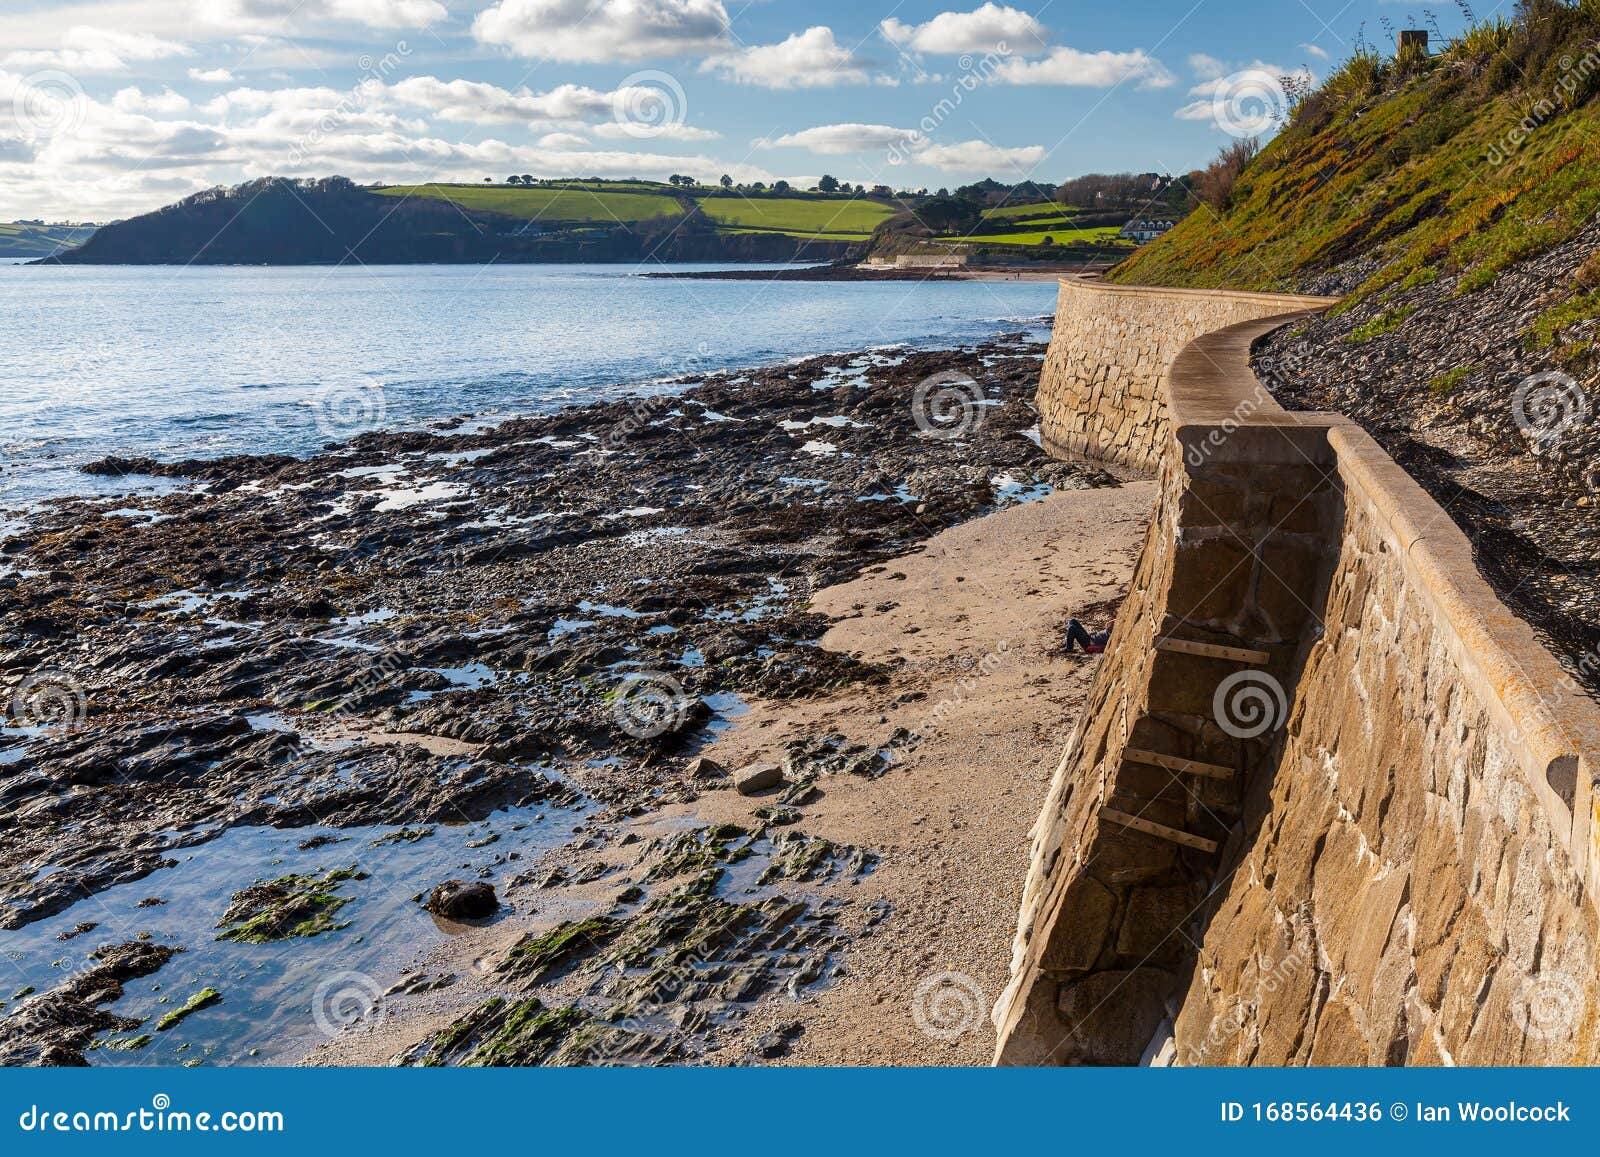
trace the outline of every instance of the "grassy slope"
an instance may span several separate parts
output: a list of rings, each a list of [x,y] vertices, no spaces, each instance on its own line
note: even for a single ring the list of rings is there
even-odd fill
[[[703,197],[699,205],[705,216],[720,224],[752,229],[766,229],[815,235],[851,234],[866,235],[895,212],[895,207],[877,201],[854,198],[745,198],[735,195]]]
[[[587,222],[604,225],[680,216],[683,204],[671,188],[642,182],[594,185],[576,181],[530,188],[499,185],[438,184],[388,187],[374,190],[386,196],[424,196],[451,200],[467,208],[554,222]],[[875,227],[897,210],[881,202],[851,197],[744,197],[734,194],[695,191],[686,195],[696,197],[705,216],[729,233],[773,232],[801,238],[819,237],[835,240],[865,240]]]
[[[1054,244],[1081,243],[1106,244],[1115,242],[1120,231],[1115,225],[1083,228],[1061,227],[1044,227],[1015,232],[971,234],[961,239],[975,243],[1026,245],[1041,245],[1046,238],[1051,238]]]
[[[458,185],[430,184],[417,186],[392,186],[373,190],[385,196],[422,196],[449,200],[469,209],[497,212],[533,220],[562,221],[589,221],[610,224],[680,216],[683,209],[671,195],[576,186],[557,188],[526,188],[498,185]]]
[[[80,244],[96,231],[91,227],[49,226],[28,225],[17,223],[0,223],[0,258],[30,258],[43,257]]]
[[[1387,61],[1371,89],[1361,83],[1361,67],[1349,66],[1316,95],[1241,177],[1228,209],[1219,215],[1204,205],[1167,235],[1118,266],[1112,277],[1128,282],[1289,290],[1305,288],[1321,273],[1358,255],[1375,259],[1375,267],[1355,289],[1355,301],[1395,286],[1420,285],[1444,272],[1461,273],[1460,293],[1487,286],[1507,266],[1572,236],[1600,206],[1600,103],[1592,99],[1600,71],[1594,71],[1556,105],[1554,114],[1496,164],[1490,158],[1495,147],[1504,149],[1533,102],[1558,90],[1564,51],[1569,64],[1600,29],[1573,11],[1556,15],[1531,50],[1516,43],[1466,45],[1406,76]]]
[[[1036,203],[1005,205],[984,210],[982,216],[987,220],[1025,218],[1047,218],[1051,220],[1063,219],[1082,211],[1071,207],[1053,202],[1040,202]]]

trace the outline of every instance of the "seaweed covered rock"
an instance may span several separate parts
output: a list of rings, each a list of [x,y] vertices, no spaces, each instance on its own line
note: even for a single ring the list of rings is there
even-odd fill
[[[331,870],[318,876],[293,874],[268,881],[260,881],[234,894],[217,927],[223,929],[215,939],[248,943],[266,943],[300,937],[309,937],[348,926],[335,920],[335,914],[351,899],[337,892],[346,881],[366,879],[366,874],[351,867]]]

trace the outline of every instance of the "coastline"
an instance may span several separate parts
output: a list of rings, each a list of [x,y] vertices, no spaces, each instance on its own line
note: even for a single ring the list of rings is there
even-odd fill
[[[894,785],[920,744],[892,728],[861,750],[823,738],[771,751],[786,782],[734,831],[699,814],[702,801],[749,801],[694,762],[775,702],[797,707],[896,684],[905,656],[851,655],[826,641],[834,621],[808,597],[902,558],[942,532],[1055,490],[1115,486],[1101,471],[1050,461],[1028,435],[1041,346],[1013,334],[973,348],[825,356],[749,372],[715,374],[684,393],[600,403],[483,430],[457,423],[367,435],[315,457],[253,456],[137,467],[206,481],[204,492],[54,504],[8,545],[0,601],[11,624],[7,667],[31,672],[67,713],[56,728],[0,731],[0,783],[19,818],[0,870],[0,917],[21,949],[18,969],[46,982],[0,1016],[0,1057],[67,1064],[102,1040],[100,1059],[175,1064],[186,1045],[219,1063],[294,1059],[325,1039],[321,1026],[304,1024],[305,985],[354,974],[371,1010],[470,991],[475,971],[416,972],[431,947],[496,929],[529,928],[494,967],[502,994],[559,1014],[561,1031],[520,1038],[493,1007],[473,1006],[449,1037],[413,1036],[407,1055],[423,1063],[684,1063],[724,1056],[784,993],[841,987],[870,916],[865,895],[896,851],[814,834],[810,807],[837,783]],[[689,1002],[704,1014],[682,1024],[633,1019],[655,962],[673,959],[707,928],[719,928],[716,986]],[[137,1045],[139,1021],[260,956],[266,968],[156,1042]],[[491,882],[501,906],[486,923],[426,915],[418,900],[450,878]],[[954,438],[931,433],[923,388],[971,379]],[[65,938],[92,984],[55,985],[42,966]],[[341,919],[309,933],[289,918],[307,903],[335,905]],[[218,921],[264,934],[255,949],[218,941]],[[642,869],[642,886],[599,857],[616,848]],[[620,988],[605,966],[625,946],[633,968]],[[99,1005],[112,981],[132,994],[112,1012]]]
[[[1102,271],[1111,267],[1111,262],[1089,261],[1077,263],[1021,266],[975,266],[947,269],[869,269],[859,266],[817,265],[801,267],[779,267],[769,270],[761,269],[655,272],[640,275],[645,277],[674,280],[726,280],[828,282],[951,281],[999,282],[1011,281],[1054,282],[1062,277]]]

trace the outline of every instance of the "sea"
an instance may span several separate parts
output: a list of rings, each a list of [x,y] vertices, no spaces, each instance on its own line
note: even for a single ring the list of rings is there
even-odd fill
[[[0,511],[14,519],[41,501],[67,496],[156,491],[183,484],[169,479],[90,476],[78,467],[107,454],[170,461],[250,452],[303,455],[365,430],[413,427],[464,414],[486,423],[634,392],[660,392],[665,381],[834,352],[961,345],[1024,328],[1044,335],[1056,302],[1054,282],[860,282],[662,279],[641,274],[738,267],[594,265],[259,267],[59,267],[0,264]]]

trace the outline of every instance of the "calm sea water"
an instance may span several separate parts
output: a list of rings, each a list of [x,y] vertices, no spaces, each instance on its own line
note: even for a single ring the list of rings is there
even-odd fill
[[[954,345],[1023,326],[1054,310],[1055,286],[1049,282],[830,283],[657,280],[620,266],[426,266],[322,268],[34,267],[0,264],[0,509],[13,511],[52,496],[130,491],[129,479],[97,480],[74,467],[106,454],[174,459],[252,452],[310,453],[335,437],[467,413],[499,417],[543,412],[680,375],[759,365],[801,356],[887,345]]]

